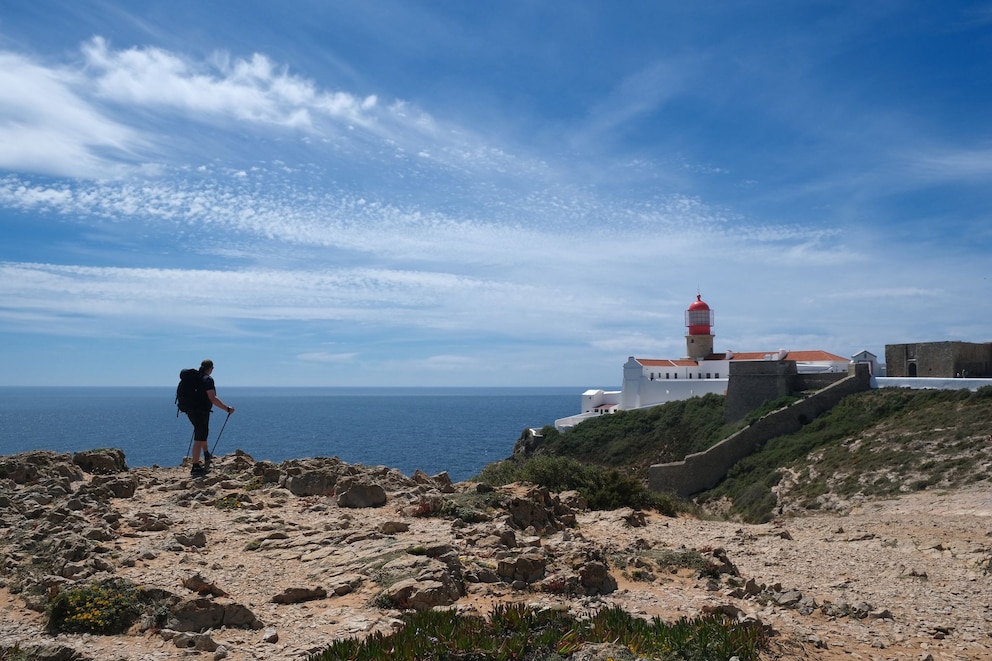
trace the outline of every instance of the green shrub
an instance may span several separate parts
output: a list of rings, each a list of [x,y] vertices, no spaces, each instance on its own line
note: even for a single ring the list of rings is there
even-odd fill
[[[16,644],[12,647],[0,646],[0,661],[32,661],[32,657],[28,655],[28,653],[20,649],[20,645]]]
[[[139,590],[127,580],[112,579],[99,584],[70,588],[62,591],[51,600],[48,610],[49,619],[48,628],[54,633],[83,633],[112,635],[124,632],[137,618],[141,611],[139,600]]]
[[[230,494],[219,498],[214,501],[214,506],[218,509],[241,509],[247,504],[251,504],[251,498],[244,494]]]
[[[608,642],[625,646],[640,657],[651,659],[679,659],[694,660],[738,658],[742,661],[756,660],[766,645],[765,633],[759,624],[735,622],[720,616],[708,616],[691,619],[683,618],[669,625],[656,618],[649,621],[635,617],[618,607],[603,608],[588,617],[580,618],[559,609],[537,609],[520,604],[503,604],[495,606],[488,619],[450,610],[417,612],[406,616],[405,626],[393,633],[376,632],[363,639],[353,638],[336,641],[322,652],[309,657],[311,661],[371,661],[388,658],[398,661],[439,661],[443,660],[500,661],[514,659],[563,659],[589,644]]]
[[[251,491],[258,490],[264,487],[266,483],[264,477],[259,475],[254,476],[245,483],[244,487],[246,491]]]
[[[556,492],[572,490],[579,492],[592,510],[605,510],[627,507],[638,509],[653,509],[670,516],[686,509],[688,505],[667,494],[661,494],[650,491],[642,481],[619,470],[584,463],[572,457],[541,454],[526,460],[512,459],[503,461],[494,472],[489,472],[487,467],[480,475],[480,479],[497,486],[514,482],[529,482]]]
[[[776,399],[767,401],[758,408],[753,410],[745,416],[744,424],[749,426],[761,418],[770,413],[789,406],[799,400],[799,397],[789,396],[783,396]]]
[[[478,523],[490,520],[493,511],[505,505],[506,496],[495,491],[482,492],[478,491],[471,491],[447,495],[442,499],[434,501],[422,501],[415,512],[414,516],[439,516],[452,519],[459,519],[468,523]]]

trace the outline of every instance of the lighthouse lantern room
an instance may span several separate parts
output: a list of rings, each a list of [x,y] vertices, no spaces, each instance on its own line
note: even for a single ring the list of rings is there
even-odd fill
[[[685,323],[688,329],[686,337],[687,358],[694,359],[701,359],[713,354],[714,336],[711,329],[714,324],[714,314],[706,302],[701,300],[701,295],[697,294],[696,300],[687,309],[685,315]]]

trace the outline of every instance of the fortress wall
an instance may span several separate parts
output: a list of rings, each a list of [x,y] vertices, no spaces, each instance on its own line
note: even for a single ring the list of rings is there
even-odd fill
[[[772,438],[797,431],[811,420],[829,410],[847,396],[870,389],[870,374],[867,364],[851,364],[847,376],[802,400],[790,406],[771,413],[705,451],[687,456],[683,461],[654,465],[649,468],[648,475],[649,488],[655,491],[671,492],[681,497],[686,497],[717,485],[734,464],[755,451]]]
[[[725,421],[731,422],[743,419],[746,415],[766,402],[788,395],[798,390],[796,381],[798,374],[795,361],[782,360],[778,361],[764,360],[731,363],[724,414]]]

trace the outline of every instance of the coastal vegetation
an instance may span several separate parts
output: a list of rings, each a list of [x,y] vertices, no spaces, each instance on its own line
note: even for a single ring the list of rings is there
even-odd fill
[[[696,498],[703,505],[725,499],[733,503],[730,514],[748,522],[766,522],[785,509],[821,509],[833,502],[893,497],[900,493],[935,488],[954,488],[989,479],[988,469],[992,461],[992,445],[989,441],[989,429],[992,418],[992,386],[973,391],[878,389],[847,397],[834,409],[804,426],[799,432],[774,438],[754,454],[738,463],[720,485]]]
[[[59,592],[50,602],[47,610],[49,618],[48,627],[52,633],[83,633],[109,635],[123,633],[141,614],[140,591],[136,586],[126,581],[113,579],[101,583],[70,588]]]
[[[576,489],[585,496],[593,508],[631,507],[652,508],[671,513],[700,506],[746,522],[766,522],[785,509],[820,509],[835,501],[893,496],[900,493],[931,488],[952,488],[987,479],[992,459],[989,422],[992,418],[992,386],[976,391],[880,389],[852,395],[796,433],[777,437],[735,466],[715,489],[695,495],[692,504],[648,491],[645,484],[649,465],[675,461],[707,448],[770,411],[792,403],[792,397],[770,401],[737,424],[723,423],[723,396],[711,395],[639,410],[625,411],[588,420],[563,433],[550,426],[540,429],[541,440],[527,451],[485,467],[477,478],[495,485],[524,480],[553,490]]]
[[[656,617],[649,621],[632,615],[617,607],[602,608],[586,617],[578,617],[563,609],[538,609],[517,603],[497,604],[487,618],[444,610],[421,611],[407,615],[405,626],[392,633],[374,633],[366,637],[339,640],[320,653],[310,657],[310,661],[373,661],[385,658],[407,661],[441,659],[482,661],[537,660],[562,660],[591,644],[625,648],[642,658],[696,660],[737,658],[743,661],[756,660],[766,643],[766,633],[757,622],[736,622],[720,615],[709,615],[667,623]]]
[[[648,467],[653,464],[679,460],[688,454],[706,449],[739,428],[741,424],[725,425],[723,419],[725,397],[712,394],[654,407],[620,412],[588,419],[567,432],[559,432],[550,424],[539,431],[543,438],[534,455],[568,456],[584,463],[619,469],[640,478],[646,478]]]
[[[685,509],[687,505],[670,495],[650,491],[644,482],[628,471],[589,463],[571,456],[541,454],[524,460],[512,459],[488,465],[476,479],[496,486],[519,482],[528,482],[544,487],[553,492],[578,491],[591,510],[606,510],[628,507],[639,509],[653,509],[671,516]]]

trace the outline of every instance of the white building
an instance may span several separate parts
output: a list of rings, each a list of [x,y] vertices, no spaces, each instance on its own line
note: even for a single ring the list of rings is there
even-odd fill
[[[712,330],[714,323],[714,313],[698,294],[696,299],[686,311],[686,356],[679,359],[654,359],[629,357],[623,368],[623,381],[621,391],[587,390],[582,395],[582,411],[579,415],[557,420],[554,425],[560,430],[567,429],[590,417],[618,411],[648,407],[710,393],[726,394],[731,362],[768,360],[773,361],[790,360],[796,362],[799,373],[847,372],[850,360],[821,350],[746,352],[728,351],[719,354],[713,351],[714,336]]]

